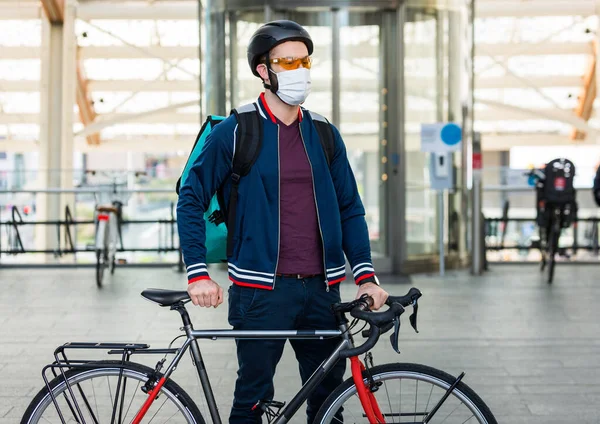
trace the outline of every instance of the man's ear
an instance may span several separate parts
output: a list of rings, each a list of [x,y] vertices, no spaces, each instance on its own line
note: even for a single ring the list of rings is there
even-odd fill
[[[264,83],[266,81],[268,84],[269,80],[269,73],[267,68],[266,65],[261,63],[261,64],[258,65],[256,69],[257,72],[260,76]]]

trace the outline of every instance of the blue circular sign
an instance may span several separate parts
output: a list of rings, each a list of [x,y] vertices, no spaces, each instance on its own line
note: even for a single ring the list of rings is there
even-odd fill
[[[441,138],[444,144],[451,146],[455,145],[461,142],[462,138],[462,132],[461,128],[457,125],[453,123],[448,123],[442,128],[441,133]]]

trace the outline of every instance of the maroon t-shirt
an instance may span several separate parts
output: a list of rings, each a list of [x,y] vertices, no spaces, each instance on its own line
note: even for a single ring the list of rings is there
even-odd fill
[[[288,126],[277,119],[279,127],[280,193],[280,249],[277,273],[286,274],[323,274],[323,251],[317,216],[311,169],[300,133],[298,120]]]

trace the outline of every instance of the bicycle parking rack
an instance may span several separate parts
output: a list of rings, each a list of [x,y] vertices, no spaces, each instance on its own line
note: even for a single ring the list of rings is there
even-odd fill
[[[4,228],[8,235],[9,242],[7,247],[3,246],[0,239],[0,266],[2,255],[39,254],[51,254],[58,258],[68,254],[75,254],[95,251],[95,247],[77,248],[74,241],[74,232],[79,226],[96,224],[96,220],[75,220],[68,205],[65,209],[65,220],[31,221],[24,220],[17,207],[13,206],[11,210],[11,219],[7,221],[0,221],[0,233]],[[174,204],[171,203],[169,219],[142,220],[120,220],[118,234],[120,245],[116,252],[154,252],[158,253],[179,252],[179,258],[177,264],[178,272],[184,272],[184,266],[180,247],[175,245],[175,237],[177,221],[174,215]],[[138,225],[141,224],[159,224],[159,246],[154,248],[138,247],[125,247],[122,236],[121,229],[122,225]],[[21,228],[27,226],[56,226],[57,249],[37,249],[26,247],[21,236]],[[61,230],[64,230],[64,248],[61,242]],[[160,246],[161,242],[167,246]]]
[[[499,218],[485,218],[485,239],[487,240],[489,236],[499,237],[500,241],[499,245],[492,245],[486,242],[485,247],[485,251],[520,250],[535,250],[539,249],[539,245],[535,244],[507,244],[505,240],[507,228],[508,224],[512,222],[521,223],[534,223],[537,221],[533,218],[513,218],[501,217]],[[600,218],[592,217],[588,218],[578,218],[573,221],[573,243],[569,246],[560,247],[563,249],[571,249],[575,254],[579,250],[583,250],[592,251],[596,256],[600,252],[598,229],[598,225],[600,222]],[[590,243],[586,245],[579,244],[578,238],[578,234],[580,230],[580,223],[591,223]]]

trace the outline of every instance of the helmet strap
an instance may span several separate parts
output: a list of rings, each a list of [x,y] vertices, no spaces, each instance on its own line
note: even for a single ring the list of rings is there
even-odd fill
[[[273,94],[276,94],[278,90],[278,82],[276,72],[272,71],[271,66],[269,60],[266,60],[266,65],[268,72],[270,84],[266,82],[265,83],[263,79],[263,85],[265,89],[269,89]]]

